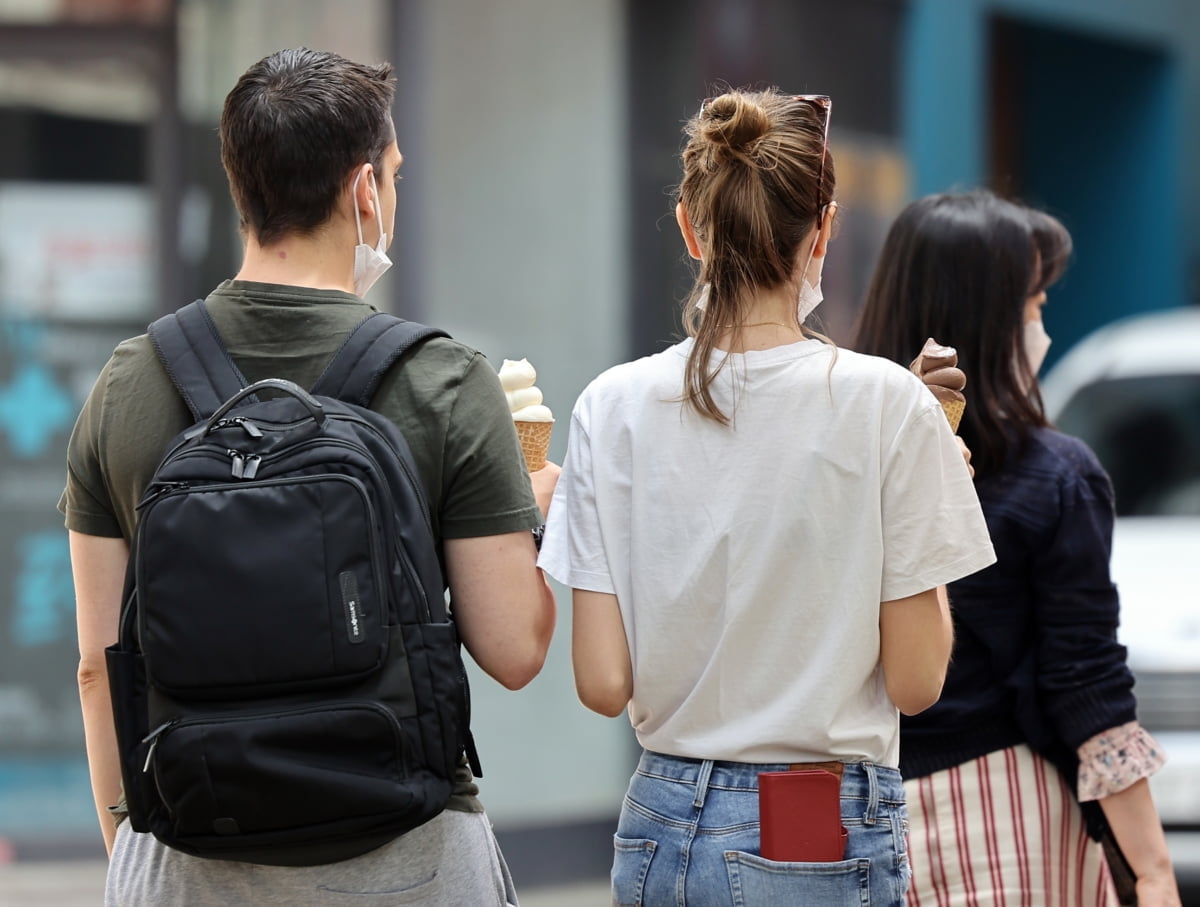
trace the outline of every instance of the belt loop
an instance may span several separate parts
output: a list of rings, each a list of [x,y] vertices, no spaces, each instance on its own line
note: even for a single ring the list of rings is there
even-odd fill
[[[711,760],[703,760],[700,764],[700,768],[698,778],[696,784],[696,793],[693,805],[697,810],[703,807],[710,778],[714,762]]]
[[[867,776],[868,784],[868,801],[866,813],[863,819],[864,825],[871,826],[875,824],[879,807],[880,793],[876,767],[875,763],[863,762],[862,765]]]

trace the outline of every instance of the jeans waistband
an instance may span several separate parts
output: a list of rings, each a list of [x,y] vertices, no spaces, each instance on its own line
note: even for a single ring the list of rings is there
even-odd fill
[[[707,791],[711,788],[734,790],[757,790],[759,772],[792,770],[788,763],[769,763],[759,764],[697,759],[643,751],[637,770],[644,775],[696,786],[695,806],[702,808]],[[898,769],[867,762],[846,762],[844,766],[841,783],[842,800],[857,799],[866,801],[864,820],[869,824],[873,821],[881,802],[903,803],[905,798],[902,778]]]

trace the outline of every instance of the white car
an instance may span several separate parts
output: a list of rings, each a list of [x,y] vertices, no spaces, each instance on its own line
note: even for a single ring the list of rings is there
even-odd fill
[[[1113,479],[1117,510],[1111,568],[1121,599],[1120,641],[1128,648],[1129,663],[1135,675],[1140,721],[1164,747],[1169,761],[1150,781],[1181,884],[1200,885],[1200,306],[1134,316],[1099,329],[1069,351],[1041,384],[1047,415],[1058,428],[1089,443]]]

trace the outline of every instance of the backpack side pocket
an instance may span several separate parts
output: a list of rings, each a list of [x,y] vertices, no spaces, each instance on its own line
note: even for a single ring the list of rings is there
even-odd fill
[[[150,808],[156,798],[150,776],[144,771],[145,739],[148,733],[147,691],[144,661],[140,653],[123,649],[117,644],[106,649],[105,653],[118,747],[122,779],[129,820],[134,831],[149,832],[148,816]]]

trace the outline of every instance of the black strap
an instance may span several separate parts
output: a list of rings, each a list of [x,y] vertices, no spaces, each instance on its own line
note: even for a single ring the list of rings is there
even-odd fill
[[[483,777],[481,765],[473,736],[468,726],[464,731],[464,747],[468,762],[470,768],[474,777],[479,778]]]
[[[248,383],[227,352],[202,300],[197,300],[172,313],[159,318],[149,326],[148,333],[161,362],[197,422],[208,419],[230,398],[239,392]]]
[[[403,320],[385,313],[375,313],[359,324],[327,367],[312,389],[312,394],[332,397],[365,407],[369,404],[383,376],[400,357],[417,343],[429,337],[450,336],[444,331],[415,322]]]
[[[159,359],[197,422],[209,419],[220,407],[248,384],[224,346],[203,300],[196,300],[173,313],[161,317],[149,326],[148,332]],[[383,313],[375,313],[358,325],[329,364],[311,391],[367,407],[383,376],[400,357],[417,343],[429,337],[448,336],[444,331]]]

